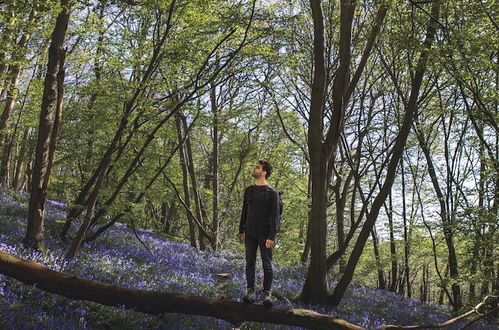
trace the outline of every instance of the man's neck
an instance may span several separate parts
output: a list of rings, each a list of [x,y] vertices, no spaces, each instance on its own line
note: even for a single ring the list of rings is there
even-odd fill
[[[266,179],[264,178],[266,177],[263,177],[255,179],[255,185],[260,186],[266,185],[268,184]]]

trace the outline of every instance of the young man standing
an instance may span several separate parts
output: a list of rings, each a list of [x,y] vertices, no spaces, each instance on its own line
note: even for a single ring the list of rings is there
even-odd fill
[[[275,243],[275,239],[279,217],[278,192],[269,185],[267,181],[272,172],[272,165],[266,161],[259,161],[253,169],[252,174],[255,180],[255,184],[246,188],[244,195],[244,200],[241,215],[239,230],[239,238],[241,243],[245,243],[246,259],[247,294],[243,297],[243,302],[250,303],[254,302],[256,298],[255,287],[255,266],[257,249],[260,249],[264,273],[264,297],[263,304],[268,307],[272,307],[271,288],[273,277],[272,254],[272,248]]]

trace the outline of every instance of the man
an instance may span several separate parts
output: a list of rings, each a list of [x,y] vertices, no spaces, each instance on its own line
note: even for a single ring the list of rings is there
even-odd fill
[[[272,172],[272,165],[266,161],[259,161],[253,169],[252,174],[255,180],[255,184],[246,188],[244,195],[244,199],[239,228],[239,238],[241,243],[245,243],[246,259],[247,294],[243,297],[243,302],[250,303],[254,302],[256,298],[255,287],[255,272],[256,254],[258,247],[260,250],[264,273],[264,297],[263,304],[268,307],[272,307],[271,288],[273,277],[272,254],[272,248],[275,243],[275,239],[279,214],[278,192],[269,185],[267,181]]]

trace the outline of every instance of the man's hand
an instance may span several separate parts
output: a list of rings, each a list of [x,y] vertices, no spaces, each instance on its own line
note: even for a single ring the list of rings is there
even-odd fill
[[[239,234],[239,239],[240,243],[244,243],[245,241],[245,234],[243,233],[241,234]]]
[[[265,244],[266,248],[271,248],[275,245],[275,241],[273,240],[267,239]]]

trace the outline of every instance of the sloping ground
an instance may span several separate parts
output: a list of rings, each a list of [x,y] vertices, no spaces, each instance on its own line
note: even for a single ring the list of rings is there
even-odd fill
[[[219,288],[223,288],[224,298],[239,301],[244,293],[245,282],[243,253],[236,251],[209,252],[198,251],[185,244],[169,241],[159,235],[149,231],[140,230],[139,234],[154,254],[148,252],[125,225],[119,224],[95,242],[85,245],[71,263],[63,259],[66,247],[55,237],[65,217],[63,204],[51,201],[47,202],[45,243],[48,251],[43,255],[25,249],[21,243],[25,230],[26,216],[26,196],[0,188],[0,248],[19,257],[39,262],[55,270],[126,287],[215,297],[220,295]],[[122,309],[108,307],[93,303],[77,301],[46,293],[35,288],[26,286],[0,275],[0,328],[19,329],[117,328],[124,329],[232,329],[231,325],[224,321],[205,317],[175,314],[166,314],[162,318]],[[277,307],[307,308],[342,319],[366,328],[372,329],[384,324],[418,324],[439,323],[451,318],[442,312],[443,307],[422,304],[415,300],[368,287],[358,286],[351,288],[339,309],[327,314],[323,306],[307,306],[276,300]],[[290,299],[299,295],[306,271],[304,268],[275,265],[274,291]],[[290,327],[245,322],[240,329],[289,329]],[[491,325],[477,324],[469,329],[496,329]],[[219,273],[229,274],[226,279],[218,278]],[[256,276],[261,281],[262,274],[260,269]],[[458,323],[451,328],[459,328]]]

